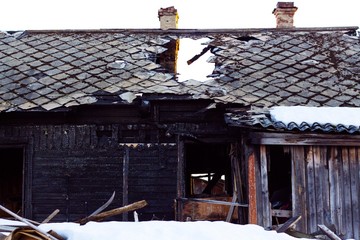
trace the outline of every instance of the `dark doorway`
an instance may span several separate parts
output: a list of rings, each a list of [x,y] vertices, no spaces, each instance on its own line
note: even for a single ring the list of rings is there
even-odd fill
[[[0,201],[1,205],[18,214],[22,215],[23,189],[23,148],[19,147],[0,147]],[[7,214],[0,210],[0,218],[10,217]]]
[[[268,184],[271,206],[274,215],[274,209],[277,215],[273,216],[273,224],[277,225],[285,222],[290,216],[292,208],[291,197],[291,191],[292,193],[291,184],[291,157],[290,148],[281,146],[268,146],[268,153],[269,154],[268,161]]]

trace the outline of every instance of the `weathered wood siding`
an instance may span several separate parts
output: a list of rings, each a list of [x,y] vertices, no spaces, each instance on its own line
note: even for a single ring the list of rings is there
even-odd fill
[[[292,156],[296,156],[292,160],[294,166],[293,177],[293,199],[300,204],[293,204],[294,215],[301,214],[306,214],[305,222],[305,226],[301,225],[302,230],[312,232],[317,230],[317,224],[323,224],[327,225],[334,224],[337,230],[337,234],[347,238],[352,238],[359,239],[360,233],[360,217],[359,213],[360,203],[359,185],[360,177],[359,167],[360,163],[360,147],[335,147],[313,146],[305,147],[292,147]],[[306,181],[296,181],[298,177]],[[299,161],[305,164],[298,164]]]
[[[345,238],[349,238],[360,239],[360,193],[359,189],[360,185],[360,147],[332,146],[288,146],[291,154],[292,170],[292,202],[293,216],[301,215],[302,219],[296,225],[297,230],[309,233],[314,232],[318,230],[317,224],[335,225],[337,234]],[[262,167],[266,164],[267,157],[264,153],[263,147],[259,147],[260,154],[258,163],[262,173],[258,177],[258,181],[261,185],[262,190],[258,194],[264,196],[258,207],[265,216],[268,220],[268,209],[264,206],[269,202],[266,197],[267,187],[267,182],[263,176],[266,172],[266,168]],[[268,222],[263,219],[259,222],[268,228]]]

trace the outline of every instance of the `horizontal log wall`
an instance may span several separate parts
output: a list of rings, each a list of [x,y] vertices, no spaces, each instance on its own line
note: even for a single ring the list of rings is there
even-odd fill
[[[159,139],[157,129],[145,124],[139,125],[135,124],[129,125],[110,124],[106,125],[85,124],[81,125],[59,124],[55,125],[0,126],[0,145],[25,144],[27,152],[31,152],[30,156],[26,155],[25,184],[26,195],[25,202],[26,216],[34,220],[41,221],[57,207],[61,212],[55,217],[54,221],[73,221],[83,217],[92,212],[101,205],[111,196],[112,192],[116,190],[116,196],[109,209],[122,206],[123,196],[123,165],[124,147],[121,143],[126,135],[128,141],[134,142],[142,140],[146,140],[144,136],[150,136],[149,140]],[[174,219],[172,202],[176,195],[176,146],[163,146],[154,148],[139,148],[131,152],[129,192],[131,190],[130,201],[142,199],[149,201],[150,205],[145,211],[148,218],[154,214],[162,218]],[[121,220],[121,216],[112,219]]]
[[[161,219],[162,220],[174,220],[175,216],[174,205],[174,199],[176,198],[177,176],[177,145],[147,145],[130,148],[129,155],[129,177],[128,182],[129,202],[133,202],[141,200],[146,200],[149,204],[146,208],[138,210],[139,218],[141,220]],[[130,215],[128,219],[132,220],[134,216]]]

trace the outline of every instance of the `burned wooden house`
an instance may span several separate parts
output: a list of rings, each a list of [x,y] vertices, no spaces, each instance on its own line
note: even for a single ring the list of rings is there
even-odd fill
[[[229,209],[228,205],[237,206],[231,220],[240,223],[255,223],[268,228],[285,218],[301,215],[302,219],[297,225],[298,230],[309,233],[316,231],[318,224],[335,225],[337,234],[358,239],[360,234],[359,194],[360,176],[360,143],[359,126],[325,123],[287,123],[272,118],[271,109],[278,106],[335,107],[340,109],[360,107],[360,41],[355,27],[319,28],[281,28],[285,21],[280,19],[278,29],[216,29],[212,30],[144,29],[0,32],[0,204],[31,219],[41,220],[56,208],[60,209],[56,221],[73,221],[85,216],[97,208],[115,191],[116,195],[114,202],[117,206],[144,199],[150,204],[139,212],[141,220],[160,219],[226,220]],[[203,79],[178,80],[186,73],[180,71],[180,52],[184,50],[182,42],[206,39],[200,50],[184,49],[190,53],[189,64],[201,61],[203,53],[209,53],[212,71],[203,73]],[[279,4],[275,12],[279,18],[284,7],[288,13],[297,9],[291,4]],[[125,214],[119,218],[125,220],[133,218]]]

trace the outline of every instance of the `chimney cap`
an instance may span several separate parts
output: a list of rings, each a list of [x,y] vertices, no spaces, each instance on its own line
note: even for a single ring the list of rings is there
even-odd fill
[[[160,8],[158,11],[158,17],[160,18],[162,16],[173,16],[178,14],[177,9],[173,6],[169,6],[171,7],[164,8]]]
[[[291,8],[295,7],[294,4],[294,2],[278,2],[276,7],[279,8]]]

